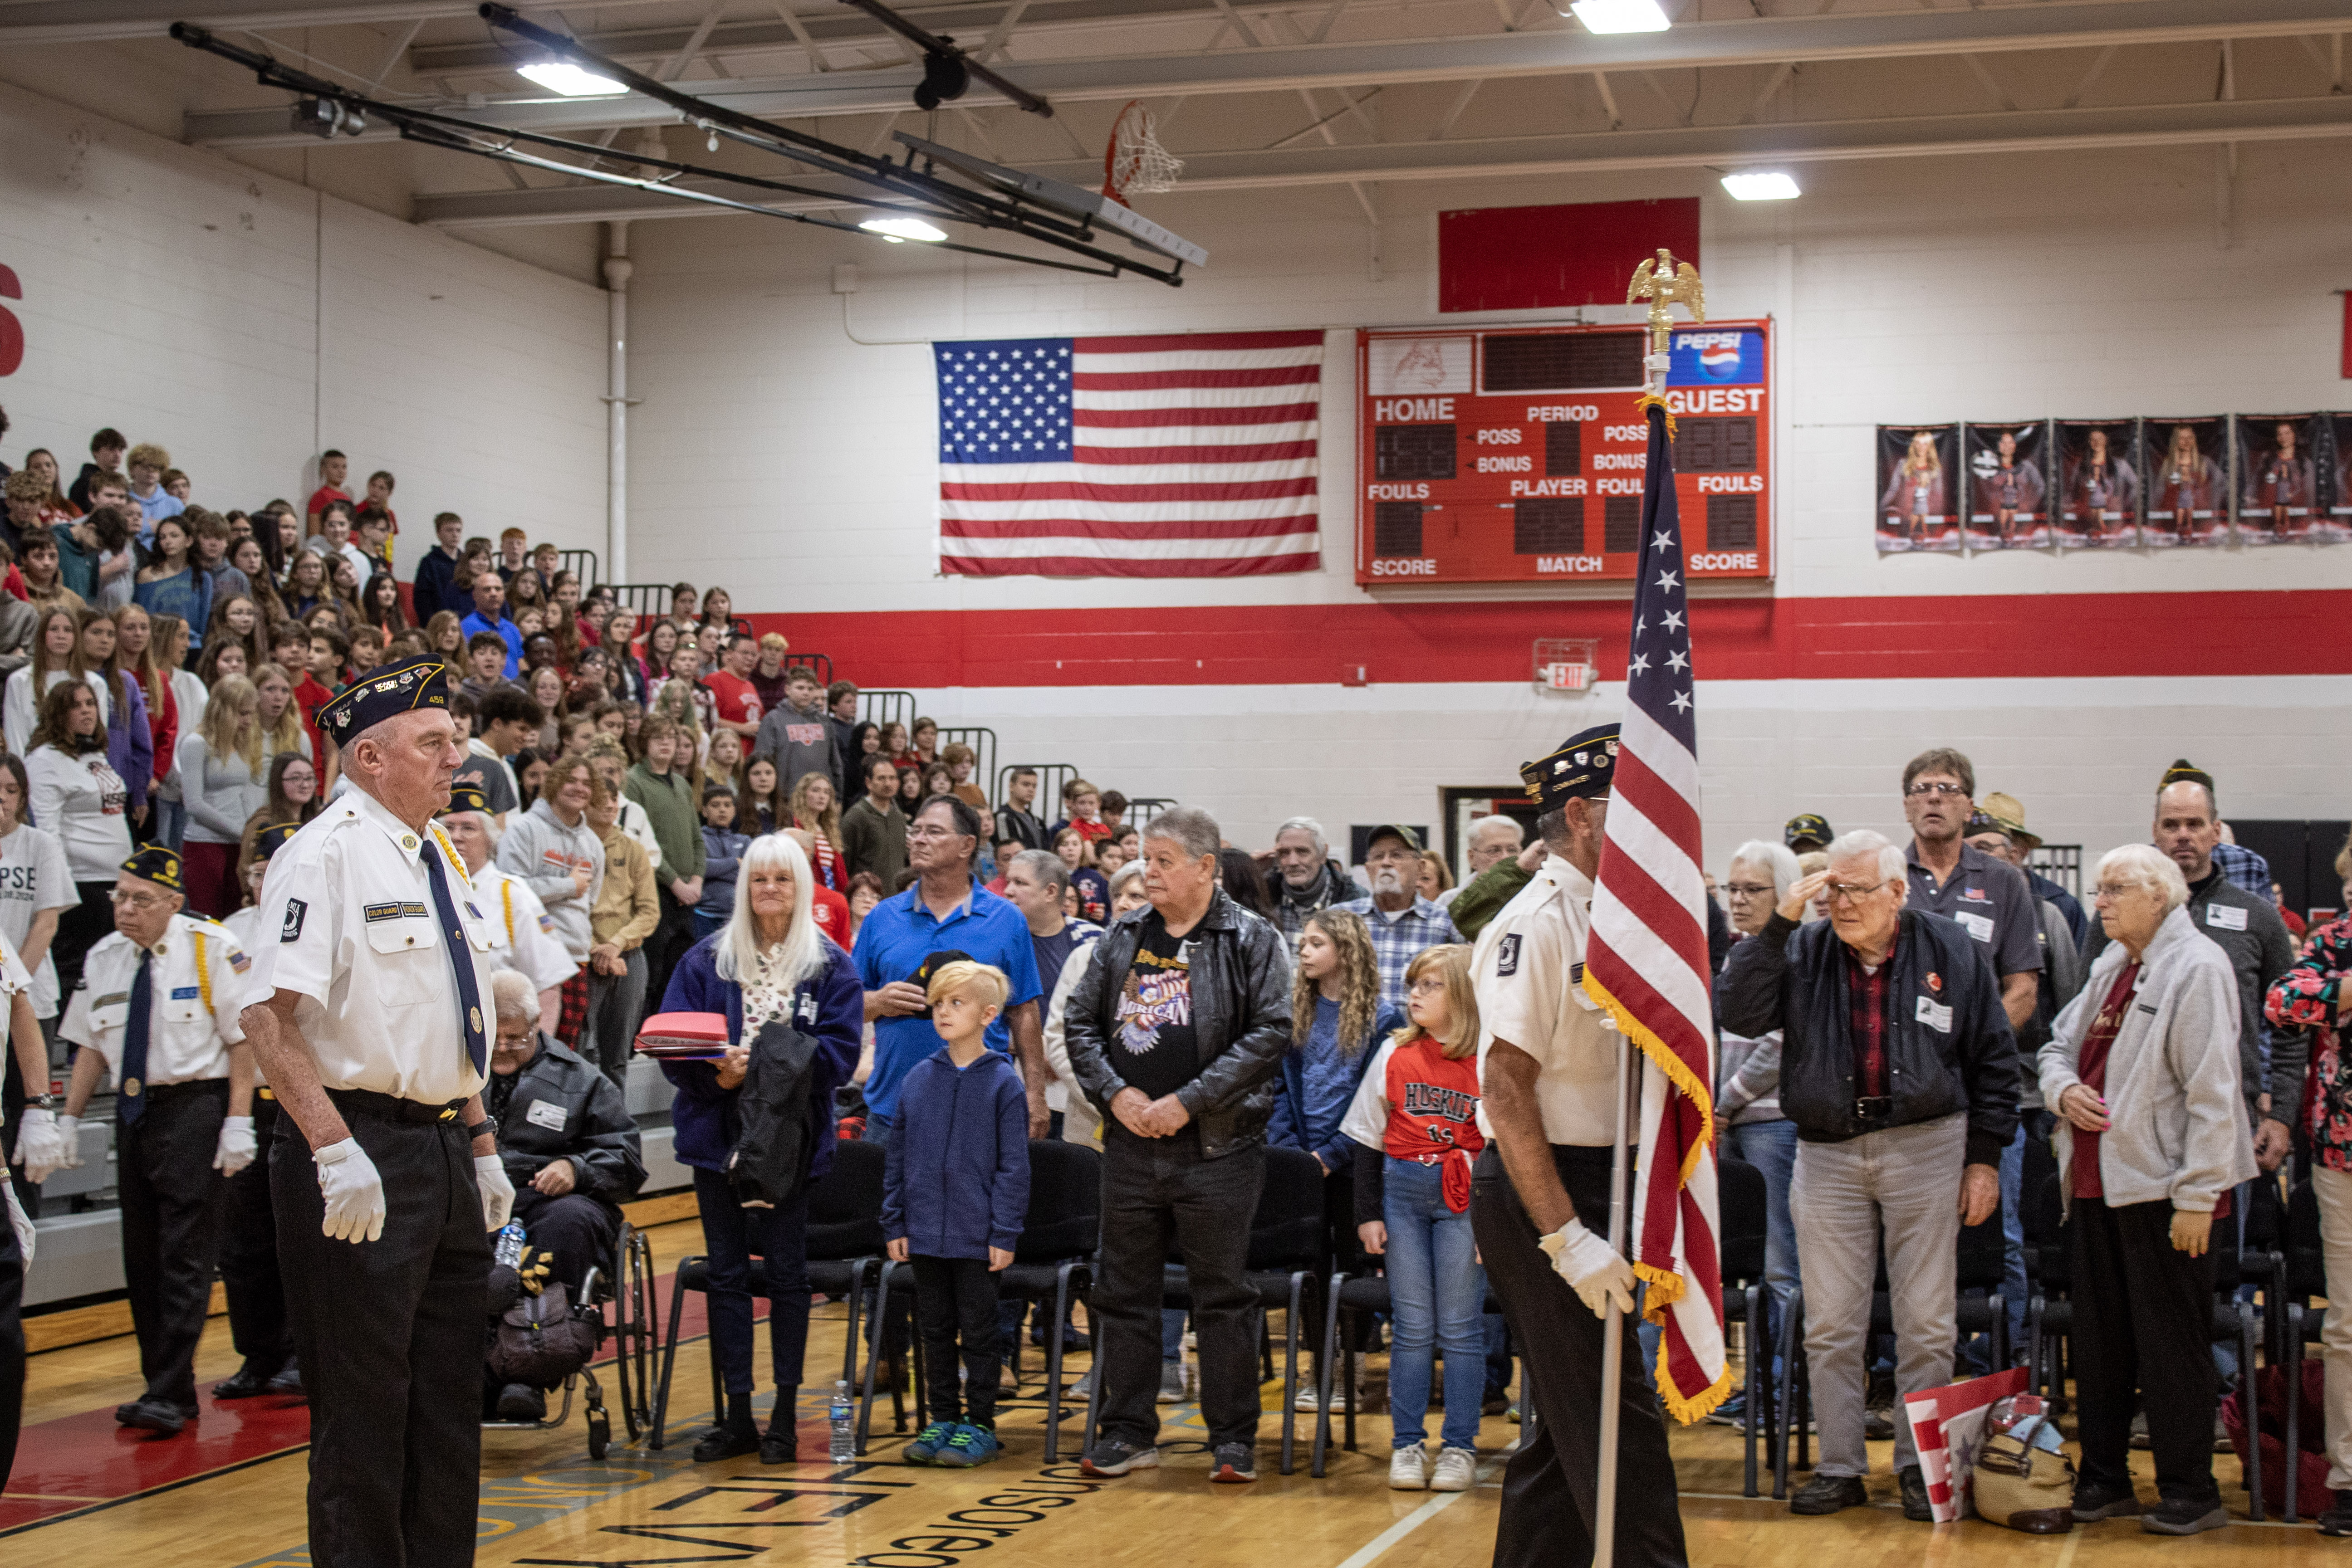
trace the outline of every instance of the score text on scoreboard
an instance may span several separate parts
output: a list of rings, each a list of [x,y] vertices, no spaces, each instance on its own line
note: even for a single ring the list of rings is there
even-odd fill
[[[1452,331],[1360,329],[1356,572],[1360,584],[1630,580],[1636,568],[1647,430],[1634,405],[1642,392],[1645,333],[1640,328],[1566,326]],[[1672,333],[1667,399],[1677,422],[1674,465],[1690,578],[1765,578],[1771,576],[1769,322],[1753,319],[1678,328]]]

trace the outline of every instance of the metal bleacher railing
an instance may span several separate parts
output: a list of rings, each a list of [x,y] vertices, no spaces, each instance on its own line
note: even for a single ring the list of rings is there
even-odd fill
[[[2082,863],[2083,847],[2079,844],[2044,844],[2037,847],[2028,857],[2027,866],[2051,879],[2079,898],[2082,892]]]

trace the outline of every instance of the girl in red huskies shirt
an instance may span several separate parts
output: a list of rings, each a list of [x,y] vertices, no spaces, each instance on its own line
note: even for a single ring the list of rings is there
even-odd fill
[[[1370,1062],[1340,1130],[1358,1145],[1355,1197],[1359,1233],[1368,1252],[1383,1255],[1393,1314],[1390,1394],[1394,1448],[1389,1482],[1393,1490],[1467,1490],[1473,1484],[1485,1375],[1482,1312],[1485,1285],[1471,1231],[1471,1162],[1486,1143],[1476,1123],[1478,1019],[1466,946],[1455,944],[1425,948],[1407,967],[1409,1027],[1395,1033]],[[1423,1448],[1435,1350],[1442,1345],[1445,1372],[1442,1448],[1433,1472]]]

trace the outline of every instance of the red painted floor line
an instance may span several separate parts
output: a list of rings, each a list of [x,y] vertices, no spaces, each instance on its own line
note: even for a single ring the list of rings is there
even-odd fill
[[[214,1400],[206,1385],[199,1391],[200,1415],[182,1434],[168,1437],[121,1427],[114,1419],[112,1406],[45,1421],[26,1428],[0,1506],[0,1532],[181,1484],[306,1446],[310,1440],[309,1408],[303,1401],[267,1397],[223,1402]],[[682,1342],[707,1333],[706,1297],[688,1291],[679,1332]],[[667,1337],[674,1274],[657,1275],[652,1291],[656,1320]],[[755,1298],[755,1316],[766,1316],[765,1301]],[[598,1363],[613,1359],[610,1339]]]

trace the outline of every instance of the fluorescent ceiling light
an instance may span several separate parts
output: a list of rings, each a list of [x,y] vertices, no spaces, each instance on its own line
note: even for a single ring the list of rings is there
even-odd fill
[[[538,85],[564,97],[574,98],[619,95],[628,90],[623,84],[565,62],[546,61],[520,68],[519,74]]]
[[[1801,195],[1801,189],[1790,174],[1778,171],[1734,172],[1722,177],[1721,184],[1736,201],[1770,201],[1793,199]]]
[[[1573,0],[1569,9],[1589,32],[1599,35],[1668,30],[1671,24],[1656,0]]]
[[[889,216],[868,219],[859,224],[859,229],[882,236],[888,243],[903,243],[908,240],[929,243],[943,242],[948,236],[945,232],[919,218],[905,216]]]

